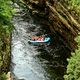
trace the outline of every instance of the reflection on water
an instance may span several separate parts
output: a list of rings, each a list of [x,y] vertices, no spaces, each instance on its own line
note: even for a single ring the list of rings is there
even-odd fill
[[[64,61],[63,57],[59,56],[62,55],[65,57],[64,55],[63,55],[66,50],[66,49],[62,47],[61,49],[60,47],[60,50],[59,49],[54,47],[54,49],[52,49],[48,47],[42,46],[42,47],[30,45],[28,43],[28,39],[38,31],[40,31],[40,25],[37,25],[33,24],[33,23],[32,19],[28,20],[28,22],[23,20],[20,16],[16,16],[18,17],[14,17],[13,21],[15,28],[15,29],[12,34],[12,44],[11,49],[12,47],[11,58],[11,70],[14,76],[14,80],[63,80],[63,77],[62,77],[64,73],[65,67]],[[63,51],[63,52],[59,52],[62,51]]]

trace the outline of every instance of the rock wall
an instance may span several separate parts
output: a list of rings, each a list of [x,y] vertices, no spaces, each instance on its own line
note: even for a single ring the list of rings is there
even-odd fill
[[[63,4],[63,0],[23,0],[26,4],[26,5],[28,8],[31,14],[32,12],[32,15],[35,15],[39,17],[40,19],[43,18],[44,22],[48,23],[46,25],[48,26],[52,33],[55,33],[59,35],[63,41],[63,42],[72,52],[76,47],[77,49],[77,44],[74,40],[74,39],[77,35],[80,30],[80,25],[74,17],[69,11],[65,2]],[[44,23],[43,23],[44,25],[46,24]]]
[[[0,61],[0,71],[1,73],[6,72],[8,72],[9,68],[10,60],[10,35],[6,35],[4,36],[3,37],[3,46],[2,44],[1,49],[0,58],[1,56]]]

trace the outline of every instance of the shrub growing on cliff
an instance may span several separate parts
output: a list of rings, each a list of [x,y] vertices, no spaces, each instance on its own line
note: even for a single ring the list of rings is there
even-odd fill
[[[65,0],[68,4],[68,8],[74,11],[78,14],[80,15],[80,0]]]
[[[7,80],[6,72],[5,74],[4,72],[1,76],[1,80]]]
[[[73,54],[72,52],[72,57],[69,59],[68,60],[67,73],[64,77],[65,80],[80,80],[80,33],[79,35],[76,39],[76,40],[78,43],[78,50],[77,48]]]
[[[13,27],[11,23],[12,13],[12,8],[10,2],[12,0],[0,0],[0,80],[5,80],[4,76],[5,76],[4,72],[2,71],[5,71],[6,72],[9,64],[8,61],[9,63],[8,59],[9,61],[10,49],[10,44],[9,46],[10,42],[9,40],[10,38],[10,33]],[[1,74],[2,73],[4,74]]]

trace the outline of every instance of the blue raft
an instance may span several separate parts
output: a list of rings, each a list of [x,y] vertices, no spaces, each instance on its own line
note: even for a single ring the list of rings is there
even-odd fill
[[[49,44],[50,42],[50,37],[45,37],[46,38],[42,41],[36,40],[35,41],[33,40],[28,40],[28,43],[36,45],[40,45],[41,43],[41,45],[45,44]]]

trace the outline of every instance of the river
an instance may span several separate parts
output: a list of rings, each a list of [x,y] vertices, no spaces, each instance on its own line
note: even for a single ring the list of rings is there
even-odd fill
[[[20,16],[24,14],[20,13],[22,12],[18,13],[17,14],[13,19],[13,23],[15,27],[14,31],[12,33],[11,50],[11,64],[10,69],[13,75],[14,79],[15,80],[63,80],[63,75],[66,68],[65,63],[64,57],[65,58],[63,54],[65,54],[66,49],[60,46],[60,50],[58,45],[54,45],[56,46],[55,49],[52,50],[51,48],[43,46],[41,47],[28,44],[28,41],[33,34],[34,36],[37,32],[38,31],[42,32],[45,31],[41,29],[41,25],[37,24],[34,24],[34,20],[28,15],[25,15],[29,17],[26,17],[26,20],[24,20],[23,16]],[[63,55],[63,57],[62,57],[59,55]],[[59,45],[61,44],[59,43],[58,43]]]

